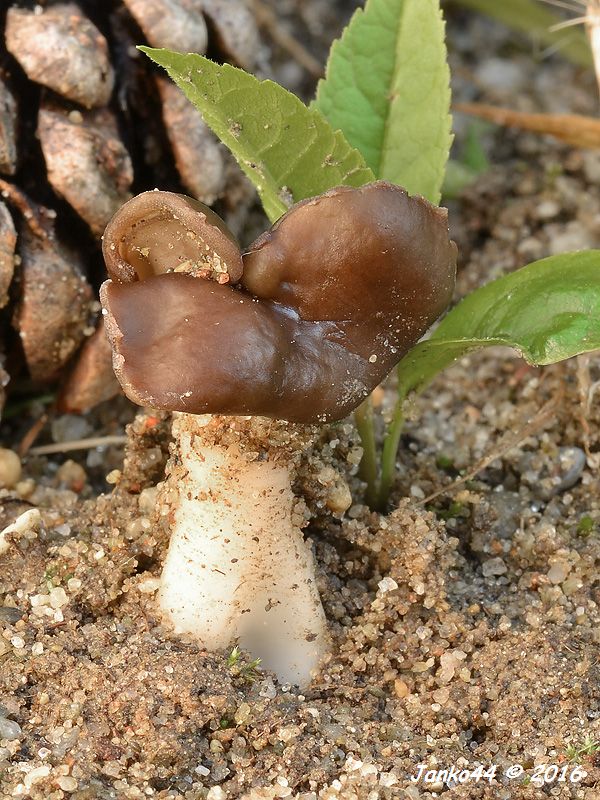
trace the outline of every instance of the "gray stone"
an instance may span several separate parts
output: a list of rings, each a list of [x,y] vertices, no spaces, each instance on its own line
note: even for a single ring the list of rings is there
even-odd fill
[[[4,739],[7,740],[15,740],[19,738],[22,732],[21,728],[17,722],[1,717],[0,718],[0,740]]]

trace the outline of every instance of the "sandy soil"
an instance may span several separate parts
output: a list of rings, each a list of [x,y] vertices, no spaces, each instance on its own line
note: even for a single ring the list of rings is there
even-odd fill
[[[356,476],[358,440],[350,422],[329,427],[307,460],[301,487],[315,516],[307,532],[317,555],[320,588],[336,646],[319,679],[303,694],[230,652],[207,654],[192,643],[175,639],[159,623],[152,603],[168,534],[153,515],[155,494],[168,455],[169,421],[163,415],[142,414],[129,426],[125,460],[118,445],[74,455],[28,457],[16,485],[0,494],[3,527],[28,508],[39,508],[42,522],[20,537],[0,560],[0,798],[31,797],[35,800],[133,798],[353,800],[452,798],[600,798],[600,583],[599,404],[600,357],[583,358],[542,370],[530,369],[512,353],[497,349],[466,358],[442,375],[416,405],[403,437],[398,481],[389,515],[372,514],[360,501],[362,487]],[[461,248],[463,265],[457,294],[531,260],[561,250],[598,246],[600,237],[599,155],[579,153],[531,136],[490,132],[483,137],[496,166],[452,204],[453,232]],[[477,23],[466,37],[460,25],[453,32],[457,93],[470,96],[474,75],[491,102],[514,98],[532,64],[503,30]],[[593,83],[575,80],[575,70],[558,61],[539,69],[522,102],[542,109],[568,103],[571,111],[594,111]],[[86,421],[86,434],[118,433],[134,412],[124,401],[104,407]],[[421,763],[429,770],[495,768],[495,777],[411,782]],[[355,503],[341,520],[326,512],[326,492],[339,480],[351,487]],[[54,440],[80,436],[81,422],[66,417],[53,425]],[[538,787],[532,777],[555,763],[567,779]],[[4,426],[4,444],[15,443],[28,419]],[[394,399],[391,387],[379,396],[384,411]],[[524,773],[509,777],[512,765],[521,765]],[[482,40],[493,54],[481,60]],[[549,94],[548,86],[567,87]]]

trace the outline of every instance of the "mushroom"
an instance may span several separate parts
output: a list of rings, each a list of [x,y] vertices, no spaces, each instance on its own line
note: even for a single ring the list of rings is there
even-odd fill
[[[221,649],[236,639],[286,681],[306,685],[328,648],[329,636],[316,585],[313,557],[300,529],[305,522],[291,490],[298,463],[316,436],[316,423],[339,420],[358,406],[445,309],[454,290],[456,250],[448,235],[446,211],[381,180],[357,189],[338,187],[318,197],[299,202],[243,253],[223,222],[204,205],[180,195],[157,191],[145,193],[126,203],[107,226],[103,246],[109,277],[101,292],[115,371],[128,397],[140,405],[175,411],[173,455],[159,501],[161,513],[169,515],[172,532],[157,599],[162,613],[178,633],[190,634],[209,649]]]

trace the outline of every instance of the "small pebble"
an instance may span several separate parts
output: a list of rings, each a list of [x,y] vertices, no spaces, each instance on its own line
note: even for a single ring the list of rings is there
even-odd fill
[[[56,587],[51,590],[50,595],[50,604],[52,608],[57,609],[61,608],[68,603],[68,597],[65,591],[62,587]]]
[[[36,484],[34,480],[30,478],[19,481],[16,485],[15,490],[20,498],[26,499],[31,496],[36,487]]]
[[[447,688],[443,688],[433,692],[432,696],[436,704],[443,705],[448,701],[450,693]]]
[[[24,613],[17,608],[6,606],[0,606],[0,622],[5,622],[11,624],[17,623]]]
[[[20,725],[17,722],[0,717],[0,740],[4,739],[11,741],[18,739],[22,732]]]
[[[584,149],[581,153],[584,173],[586,178],[591,184],[595,185],[600,183],[600,154],[596,151],[585,151]]]
[[[15,538],[28,535],[36,529],[41,524],[41,517],[39,509],[33,508],[22,513],[9,525],[0,532],[0,554],[7,551],[10,546],[6,536],[10,535]]]
[[[149,515],[154,511],[156,503],[158,487],[148,487],[150,488],[143,489],[138,498],[138,506],[141,513],[145,515]]]
[[[559,451],[559,463],[561,471],[561,477],[560,481],[554,488],[554,493],[559,493],[573,487],[579,479],[586,465],[586,454],[580,447],[561,447]]]
[[[246,723],[250,717],[251,711],[250,705],[246,703],[242,703],[236,711],[234,717],[234,719],[237,725],[242,725]]]
[[[583,249],[592,249],[595,243],[592,235],[586,226],[578,220],[574,220],[561,227],[552,237],[549,244],[550,255],[557,255],[566,252]]]
[[[378,584],[378,588],[382,594],[395,590],[399,587],[395,580],[389,577],[384,577]]]
[[[114,469],[106,475],[106,482],[111,485],[116,485],[119,481],[121,477],[121,471],[118,469]]]
[[[379,784],[384,788],[389,788],[393,786],[399,782],[397,776],[392,772],[381,772],[379,779]]]
[[[565,562],[558,561],[553,564],[548,571],[547,576],[550,582],[555,585],[562,583],[567,577],[570,571],[570,565]]]
[[[87,480],[87,473],[81,465],[69,459],[62,464],[58,469],[56,475],[58,480],[69,488],[76,492],[81,491]]]
[[[57,779],[57,783],[60,789],[64,791],[71,792],[75,791],[78,787],[78,781],[74,777],[70,776],[61,776]]]
[[[141,581],[138,585],[138,590],[143,594],[152,594],[157,591],[160,585],[160,578],[148,578]]]
[[[536,211],[536,215],[538,219],[550,219],[557,216],[560,212],[560,205],[556,201],[550,200],[546,200],[538,205]]]
[[[92,428],[89,422],[82,416],[70,414],[65,414],[56,418],[51,424],[51,431],[53,440],[58,443],[59,442],[73,441],[84,438],[92,433]]]
[[[22,471],[20,458],[14,451],[4,448],[0,448],[0,488],[13,488],[20,480]]]
[[[338,481],[328,492],[326,496],[326,506],[335,514],[342,515],[349,509],[352,504],[352,496],[347,483],[340,477]]]
[[[34,785],[42,780],[49,775],[51,771],[51,767],[48,765],[44,765],[30,770],[26,775],[23,781],[26,787],[26,788],[30,788]]]
[[[260,696],[270,699],[274,699],[277,695],[277,690],[272,679],[267,677],[262,683],[259,693]]]
[[[529,612],[525,614],[525,619],[528,624],[529,625],[534,628],[538,628],[541,623],[541,619],[539,614],[535,612]]]
[[[485,560],[482,565],[482,572],[485,577],[498,576],[507,573],[507,567],[504,561],[499,557],[498,557]]]
[[[151,522],[145,517],[137,517],[129,522],[126,526],[125,533],[128,539],[133,540],[137,539],[151,529]]]

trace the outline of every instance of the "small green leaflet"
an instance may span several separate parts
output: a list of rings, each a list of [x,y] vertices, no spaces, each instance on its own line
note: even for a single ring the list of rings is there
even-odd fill
[[[319,84],[313,107],[319,109],[334,128],[342,130],[350,144],[362,152],[367,163],[377,177],[402,185],[412,194],[420,194],[435,203],[439,202],[444,173],[452,139],[451,131],[449,75],[444,38],[444,24],[438,0],[368,0],[364,9],[357,10],[340,39],[332,45],[325,77]]]
[[[398,365],[398,372],[401,398],[411,393],[422,391],[438,372],[469,351],[490,345],[504,345],[516,349],[525,360],[534,365],[547,365],[600,348],[600,249],[558,255],[538,261],[488,284],[467,296],[444,318],[431,337],[411,350]]]
[[[251,74],[227,64],[220,65],[198,54],[182,54],[162,49],[139,47],[155,62],[166,69],[169,75],[201,113],[206,123],[233,154],[243,170],[256,187],[268,217],[275,222],[294,202],[320,194],[335,186],[344,185],[357,187],[374,180],[374,175],[366,165],[362,155],[348,143],[340,131],[335,131],[317,110],[308,108],[295,96],[274,82],[259,80]]]

